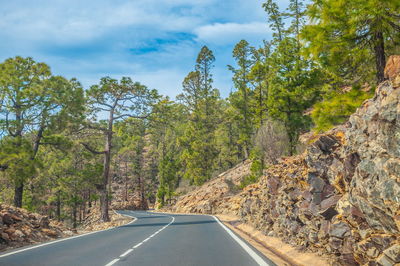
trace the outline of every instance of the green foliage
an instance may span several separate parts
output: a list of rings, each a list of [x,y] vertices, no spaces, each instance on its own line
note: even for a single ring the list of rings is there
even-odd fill
[[[254,183],[258,182],[259,178],[259,176],[252,174],[248,175],[247,175],[244,177],[243,178],[238,186],[240,190],[242,190],[249,185]]]
[[[385,66],[385,48],[390,50],[394,46],[398,45],[399,38],[400,24],[398,18],[398,14],[400,14],[400,2],[397,0],[360,0],[348,1],[326,0],[313,0],[307,11],[307,13],[311,20],[310,24],[305,26],[302,33],[303,39],[307,41],[305,52],[312,55],[331,75],[332,79],[338,82],[342,82],[349,83],[355,80],[360,79],[369,82],[373,81],[370,76],[371,72],[376,72],[378,82],[383,81],[383,69]]]
[[[328,96],[323,101],[316,104],[315,105],[311,115],[313,121],[315,125],[314,130],[318,132],[329,130],[331,128],[336,125],[344,123],[356,110],[365,100],[371,98],[373,95],[373,90],[367,91],[362,90],[358,87],[353,87],[349,92],[343,93],[333,93]]]
[[[14,150],[8,148],[9,158],[18,157],[22,166],[9,162],[4,162],[7,174],[15,177],[16,192],[13,203],[21,208],[22,204],[24,184],[27,174],[35,174],[31,168],[41,145],[48,144],[54,145],[54,140],[58,139],[57,134],[69,128],[70,124],[77,122],[82,119],[83,109],[83,90],[79,83],[74,80],[69,81],[62,77],[52,75],[48,66],[43,63],[37,63],[31,58],[16,57],[5,60],[0,66],[0,130],[6,133],[13,143]],[[30,144],[29,155],[25,154]],[[29,139],[30,143],[25,142]]]
[[[273,62],[271,66],[274,72],[279,73],[270,78],[270,85],[268,103],[268,110],[271,117],[284,123],[287,132],[289,137],[290,147],[290,154],[294,154],[299,134],[309,129],[311,123],[310,118],[304,115],[304,111],[315,103],[318,99],[320,91],[320,71],[311,61],[300,58],[297,48],[297,43],[295,39],[290,37],[285,37],[279,44],[274,52],[271,56]]]
[[[254,61],[252,57],[252,48],[247,41],[242,40],[234,47],[233,56],[238,67],[237,69],[231,66],[227,66],[234,74],[232,79],[234,85],[237,90],[235,93],[231,93],[229,100],[233,108],[237,109],[235,119],[237,120],[239,137],[238,140],[238,144],[242,146],[245,158],[249,157],[251,139],[253,134],[253,120],[254,122],[253,114],[250,109],[250,100],[252,97],[252,92],[250,88],[250,81],[249,77],[252,65],[253,65]]]
[[[178,144],[182,150],[180,158],[183,167],[182,172],[182,176],[188,179],[194,184],[199,185],[211,178],[218,152],[216,149],[216,140],[215,135],[219,113],[219,94],[218,90],[212,88],[212,77],[211,70],[215,59],[211,50],[204,46],[199,53],[196,61],[195,72],[190,72],[183,82],[183,94],[178,97],[186,106],[189,114],[189,120],[186,124],[183,134],[178,140]]]
[[[32,147],[29,141],[21,137],[16,138],[10,137],[6,137],[0,140],[0,165],[8,165],[7,171],[4,172],[5,176],[7,177],[17,186],[24,183],[27,179],[33,176],[36,172],[37,165],[39,167],[37,160],[32,160],[33,152]]]

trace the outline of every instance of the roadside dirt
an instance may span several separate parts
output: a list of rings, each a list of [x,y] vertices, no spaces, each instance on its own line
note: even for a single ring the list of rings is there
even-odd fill
[[[267,236],[260,231],[251,226],[241,222],[238,217],[227,215],[215,215],[216,217],[233,231],[248,242],[255,248],[278,265],[288,265],[292,266],[309,265],[316,265],[320,266],[327,265],[332,265],[328,259],[313,253],[300,251],[299,249],[285,243],[277,237],[273,237]]]

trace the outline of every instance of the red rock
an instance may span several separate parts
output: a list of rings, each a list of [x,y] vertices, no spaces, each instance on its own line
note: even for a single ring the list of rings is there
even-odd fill
[[[2,219],[3,219],[3,223],[9,225],[13,224],[14,222],[10,214],[8,213],[4,213]]]
[[[9,235],[6,233],[2,232],[1,234],[1,238],[2,238],[7,241],[11,240],[10,239]]]
[[[25,237],[25,234],[19,230],[15,230],[15,231],[13,235],[14,237],[21,238]]]
[[[299,208],[302,210],[304,209],[308,209],[310,205],[310,202],[306,200],[304,200],[299,204]]]
[[[337,206],[336,205],[337,203],[342,196],[340,195],[336,195],[322,201],[320,205],[321,206],[321,210],[324,211],[331,207]]]
[[[13,234],[15,231],[14,227],[10,227],[6,229],[3,231],[9,235],[9,236]]]
[[[329,244],[334,250],[338,250],[342,247],[343,241],[344,240],[335,237],[331,237],[329,240]]]
[[[396,78],[396,76],[400,74],[400,55],[391,55],[387,61],[384,73],[386,79],[392,79]]]
[[[322,198],[324,199],[331,198],[329,197],[334,196],[336,190],[333,186],[328,184],[328,185],[325,186],[322,193]]]
[[[361,218],[364,218],[364,214],[357,208],[358,207],[352,206],[350,211],[351,213],[351,215]]]
[[[330,228],[329,234],[334,237],[339,238],[343,238],[350,235],[350,230],[349,225],[343,222],[339,222],[339,223],[332,224]]]
[[[10,214],[11,218],[15,221],[22,221],[22,218],[14,214]]]
[[[276,178],[270,177],[272,178],[269,178],[267,182],[270,193],[275,194],[279,193],[278,192],[278,190],[280,183]]]
[[[322,221],[320,229],[318,235],[319,238],[322,239],[326,237],[327,235],[328,237],[330,226],[330,222],[328,221]]]
[[[54,230],[49,229],[45,228],[41,230],[43,231],[42,232],[48,236],[53,237],[57,237],[58,235],[58,233]]]
[[[308,191],[304,191],[302,195],[304,199],[308,200],[306,201],[311,201],[312,199],[312,193]]]

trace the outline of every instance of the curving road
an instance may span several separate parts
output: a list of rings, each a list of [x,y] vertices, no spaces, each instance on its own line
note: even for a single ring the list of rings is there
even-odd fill
[[[61,266],[84,265],[109,266],[113,265],[168,266],[185,266],[196,265],[203,266],[207,265],[230,266],[275,265],[269,260],[222,224],[212,216],[202,215],[175,215],[154,213],[141,211],[123,211],[119,213],[137,218],[136,220],[126,225],[103,231],[96,232],[14,250],[6,253],[0,253],[0,265],[15,266],[33,265],[38,266],[52,265]]]

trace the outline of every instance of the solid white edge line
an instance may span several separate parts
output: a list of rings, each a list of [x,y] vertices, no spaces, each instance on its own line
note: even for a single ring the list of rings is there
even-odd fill
[[[119,261],[119,259],[115,259],[113,260],[104,266],[110,266],[114,264]]]
[[[236,235],[226,226],[215,216],[212,216],[225,231],[242,247],[260,266],[272,266],[272,265],[268,263],[263,259],[252,249],[242,240]]]
[[[0,255],[0,258],[9,256],[15,254],[23,252],[29,250],[45,246],[61,242],[77,238],[90,235],[93,234],[106,231],[120,227],[134,223],[137,219],[138,218],[127,215],[123,214],[122,214],[121,215],[130,217],[134,219],[130,222],[124,225],[113,227],[107,229],[91,232],[75,236],[64,238],[57,240],[52,241],[41,244],[36,245],[22,249],[14,251],[13,251]]]

